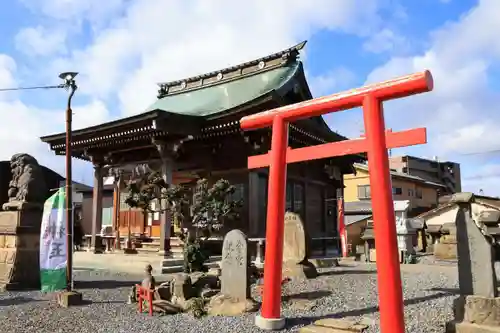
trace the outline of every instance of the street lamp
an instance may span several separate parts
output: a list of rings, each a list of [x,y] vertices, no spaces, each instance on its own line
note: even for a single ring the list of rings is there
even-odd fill
[[[71,145],[72,141],[72,115],[71,102],[77,87],[76,83],[74,79],[78,74],[77,72],[63,72],[58,77],[64,81],[63,88],[69,91],[69,94],[67,102],[66,115],[66,219],[67,241],[67,269],[66,273],[67,279],[67,290],[71,292],[73,285],[73,278],[72,274],[73,260],[73,221],[72,176],[72,160],[71,162],[72,149]]]
[[[67,283],[66,287],[67,291],[71,291],[73,286],[72,269],[73,264],[72,260],[73,248],[73,223],[72,225],[73,217],[72,182],[71,148],[72,136],[72,115],[71,102],[77,87],[76,83],[74,79],[78,74],[77,72],[64,72],[59,74],[59,78],[63,80],[63,83],[58,85],[36,86],[12,88],[0,88],[0,92],[27,90],[50,89],[56,89],[63,88],[69,91],[66,112],[66,218],[67,240],[67,270],[66,275],[67,279]]]

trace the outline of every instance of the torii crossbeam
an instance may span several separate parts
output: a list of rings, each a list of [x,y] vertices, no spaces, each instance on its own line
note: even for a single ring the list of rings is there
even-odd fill
[[[273,330],[283,328],[286,322],[281,316],[281,288],[285,202],[286,164],[316,159],[367,152],[370,169],[370,177],[377,258],[377,267],[381,329],[383,333],[405,333],[404,315],[393,203],[387,149],[426,143],[426,132],[424,128],[385,134],[385,126],[382,102],[430,91],[433,87],[432,76],[429,71],[418,73],[344,92],[299,103],[244,117],[240,121],[241,128],[245,130],[257,129],[272,126],[271,151],[267,154],[248,157],[248,168],[270,167],[269,180],[264,273],[264,289],[261,315],[256,317],[256,325],[263,329]],[[295,149],[288,149],[288,126],[290,122],[334,112],[355,108],[363,106],[364,121],[366,137],[362,138]]]

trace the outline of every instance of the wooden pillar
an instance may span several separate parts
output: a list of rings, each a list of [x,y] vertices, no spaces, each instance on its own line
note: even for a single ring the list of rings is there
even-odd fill
[[[247,197],[248,205],[248,229],[250,234],[254,237],[260,237],[263,236],[259,234],[259,199],[264,200],[267,198],[259,198],[259,174],[254,171],[249,171],[248,176],[248,199]]]
[[[344,197],[343,188],[338,188],[336,193],[337,201],[337,233],[339,236],[341,252],[344,258],[348,256],[347,239],[347,232],[345,224],[345,216]]]
[[[94,177],[93,198],[92,225],[91,246],[91,250],[95,253],[102,253],[102,248],[101,244],[97,244],[97,236],[102,226],[102,203],[103,185],[103,181],[102,168],[100,164],[94,164]]]
[[[167,211],[165,211],[166,207],[166,202],[162,202],[161,205],[163,211],[160,217],[160,250],[159,254],[165,256],[170,256],[170,242],[172,221],[171,220],[172,215]],[[162,158],[162,176],[167,184],[171,186],[172,182],[173,164],[173,160],[169,158]]]
[[[120,224],[120,206],[121,186],[122,184],[121,175],[119,176],[115,176],[114,188],[113,201],[113,228],[115,235],[115,249],[119,250],[121,247]]]
[[[159,153],[161,160],[161,170],[162,176],[166,183],[171,186],[173,182],[173,178],[174,162],[172,154],[175,150],[172,145],[160,140],[153,140],[153,143],[156,147]],[[159,255],[166,257],[170,256],[171,220],[171,214],[165,210],[167,202],[163,201],[160,203],[162,211],[163,211],[160,216],[160,246]]]

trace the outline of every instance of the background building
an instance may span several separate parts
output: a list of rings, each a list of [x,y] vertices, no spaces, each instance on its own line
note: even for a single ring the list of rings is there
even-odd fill
[[[394,200],[410,200],[410,215],[414,216],[434,208],[438,205],[438,200],[439,194],[443,192],[446,188],[444,185],[426,180],[420,177],[410,175],[394,171],[391,171],[391,176],[393,196]],[[344,175],[344,199],[346,203],[360,201],[367,201],[371,200],[371,192],[368,165],[364,164],[354,163],[355,174]]]
[[[72,156],[94,164],[94,187],[92,200],[85,194],[84,223],[87,229],[90,221],[91,230],[99,231],[110,219],[109,209],[111,204],[111,192],[106,193],[102,177],[115,169],[121,172],[121,189],[116,184],[111,218],[113,229],[119,231],[120,235],[139,234],[154,240],[151,244],[159,251],[173,249],[174,237],[163,237],[172,226],[166,214],[155,214],[150,218],[137,209],[130,209],[125,203],[124,183],[133,178],[133,169],[141,164],[145,169],[160,171],[165,178],[172,177],[172,184],[183,184],[195,191],[196,180],[204,177],[212,184],[222,177],[234,185],[243,205],[237,226],[251,238],[265,238],[268,168],[248,169],[248,156],[268,153],[271,143],[271,128],[243,132],[239,122],[242,117],[278,107],[313,99],[298,52],[304,47],[305,42],[286,50],[245,63],[194,77],[160,84],[159,97],[144,113],[73,131]],[[291,164],[287,168],[286,210],[299,214],[305,223],[305,229],[311,240],[311,253],[317,249],[326,251],[328,239],[337,248],[337,205],[335,200],[331,200],[342,187],[342,174],[352,173],[353,163],[363,160],[363,156],[351,155]],[[346,138],[332,131],[321,116],[290,123],[289,147],[296,148],[345,140]],[[58,155],[65,155],[65,132],[40,138]]]
[[[440,184],[446,186],[440,194],[441,195],[451,194],[461,192],[461,183],[460,166],[458,163],[446,161],[438,161],[437,157],[431,160],[412,156],[404,155],[406,156],[397,156],[389,158],[390,168],[397,172],[413,176],[419,177],[428,181]]]

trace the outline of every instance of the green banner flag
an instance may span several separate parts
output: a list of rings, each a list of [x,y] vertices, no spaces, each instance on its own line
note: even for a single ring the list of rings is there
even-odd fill
[[[40,245],[40,260],[41,292],[51,292],[65,289],[67,284],[66,279],[67,255],[67,234],[66,225],[65,202],[66,197],[65,192],[65,188],[63,186],[45,202],[41,226]]]

